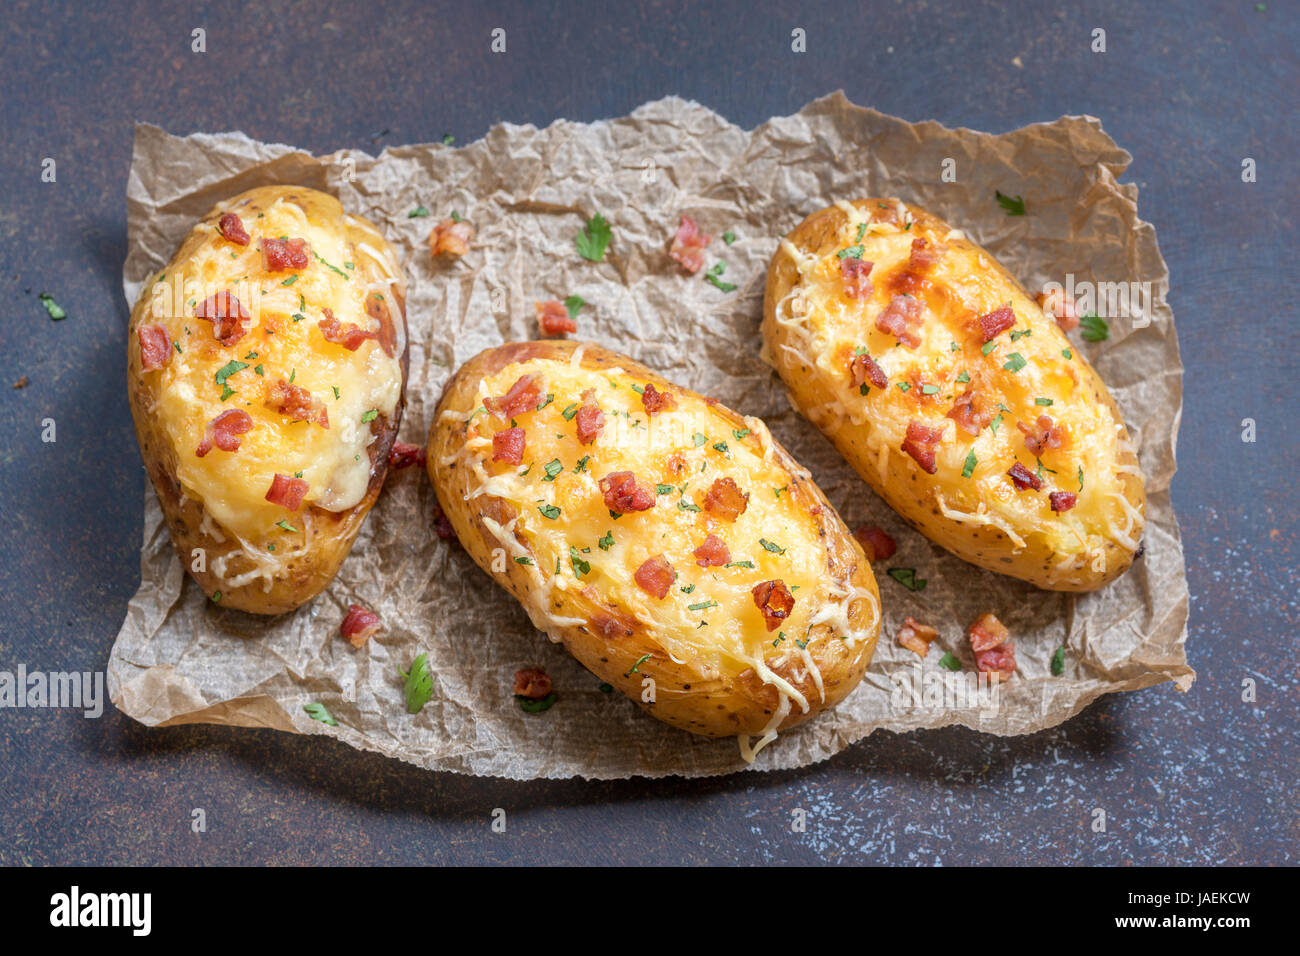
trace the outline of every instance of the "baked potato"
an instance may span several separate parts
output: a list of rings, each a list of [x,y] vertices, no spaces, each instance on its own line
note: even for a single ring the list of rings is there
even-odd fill
[[[523,605],[535,626],[566,647],[585,667],[665,722],[703,736],[737,736],[746,760],[778,734],[842,699],[862,679],[879,633],[878,587],[863,552],[810,477],[772,437],[764,424],[669,382],[632,360],[592,344],[557,341],[508,344],[479,354],[454,373],[441,397],[430,432],[427,463],[439,501],[469,556]]]
[[[141,452],[183,565],[214,602],[255,614],[278,614],[298,607],[324,589],[342,563],[382,486],[402,412],[408,358],[403,279],[394,251],[369,222],[345,213],[337,199],[309,188],[279,186],[254,189],[218,205],[193,228],[165,269],[145,285],[133,310],[128,341],[128,397]]]
[[[990,254],[939,219],[899,200],[871,199],[837,203],[808,217],[781,242],[768,270],[762,331],[764,356],[787,385],[792,404],[827,436],[869,485],[919,531],[968,562],[1053,590],[1086,591],[1100,588],[1130,567],[1144,528],[1145,483],[1124,423],[1104,383],[1062,330]]]

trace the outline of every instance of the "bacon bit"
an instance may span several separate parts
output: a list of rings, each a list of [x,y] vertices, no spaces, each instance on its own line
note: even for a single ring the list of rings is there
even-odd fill
[[[657,390],[652,384],[647,383],[641,397],[641,401],[648,415],[652,416],[660,412],[674,408],[676,404],[675,398],[671,392]]]
[[[366,315],[378,322],[378,329],[377,338],[385,353],[390,357],[395,357],[396,344],[397,338],[388,305],[382,294],[373,291],[367,298],[365,304]]]
[[[295,421],[315,422],[325,429],[329,428],[328,410],[322,400],[313,398],[307,389],[280,379],[269,389],[264,406]]]
[[[896,542],[887,532],[876,526],[867,526],[863,525],[854,531],[854,536],[862,547],[869,561],[876,561],[885,560],[892,556],[897,550]]]
[[[611,511],[621,514],[644,511],[654,507],[656,500],[655,492],[639,485],[633,473],[629,471],[611,473],[600,480],[599,484],[606,507]]]
[[[440,505],[435,502],[434,509],[434,520],[435,532],[438,538],[445,541],[458,541],[456,533],[449,519],[443,511]]]
[[[728,522],[733,522],[746,511],[749,495],[741,492],[735,481],[729,477],[722,477],[715,480],[703,497],[704,508],[706,512]]]
[[[667,469],[671,476],[675,477],[679,477],[685,474],[689,467],[689,463],[684,455],[679,452],[674,452],[667,460]]]
[[[604,428],[605,420],[602,409],[590,399],[581,406],[575,416],[577,436],[581,444],[586,445],[593,443]]]
[[[198,319],[213,322],[213,337],[224,346],[231,347],[238,343],[247,332],[247,323],[251,322],[251,316],[237,298],[227,290],[215,294],[205,300],[196,307],[193,314]]]
[[[1061,447],[1064,436],[1064,431],[1055,425],[1051,417],[1044,414],[1038,417],[1033,428],[1022,422],[1017,422],[1017,428],[1023,433],[1025,446],[1029,452],[1037,457],[1041,456],[1046,449]]]
[[[979,671],[990,674],[991,679],[1000,680],[1009,679],[1016,670],[1016,664],[1013,645],[1006,643],[1010,635],[1006,627],[992,614],[984,614],[968,627],[967,632]]]
[[[552,689],[552,680],[544,670],[538,669],[523,669],[515,672],[513,690],[514,695],[534,700],[540,700],[548,696]]]
[[[545,336],[557,336],[578,331],[576,321],[570,317],[567,309],[562,302],[553,299],[542,302],[535,302],[535,309],[541,334]]]
[[[443,219],[436,224],[428,239],[432,256],[436,257],[444,253],[457,257],[462,256],[469,251],[469,245],[475,234],[472,226],[464,220]]]
[[[896,638],[899,645],[912,651],[922,658],[927,657],[930,643],[939,637],[939,632],[931,627],[920,623],[910,616],[906,619]]]
[[[909,422],[905,438],[900,449],[913,458],[921,468],[931,475],[937,471],[935,448],[943,438],[943,429],[928,426],[916,419]]]
[[[389,467],[395,470],[403,469],[417,464],[422,470],[427,466],[427,452],[424,446],[409,443],[398,440],[394,442],[389,457]]]
[[[276,473],[271,486],[266,495],[266,500],[283,507],[292,512],[298,511],[309,488],[308,483],[303,479]]]
[[[541,395],[542,381],[540,374],[530,373],[517,379],[504,396],[484,398],[484,407],[499,419],[508,420],[526,411],[536,411]]]
[[[1040,293],[1036,298],[1039,305],[1046,312],[1052,315],[1061,329],[1068,332],[1080,325],[1080,317],[1077,311],[1075,300],[1062,290],[1056,290],[1050,293]]]
[[[662,553],[648,559],[640,565],[634,574],[634,578],[637,584],[647,593],[659,599],[663,599],[667,594],[675,578],[674,569]]]
[[[156,324],[154,325],[140,326],[137,331],[140,350],[142,371],[151,371],[163,368],[169,361],[173,350],[169,334],[164,326]]]
[[[1009,304],[986,314],[978,316],[977,321],[983,342],[987,343],[1004,331],[1009,330],[1015,323],[1016,319],[1015,314]]]
[[[196,448],[196,456],[201,458],[211,451],[214,446],[222,451],[233,452],[238,450],[241,444],[239,436],[251,430],[254,422],[245,410],[233,409],[222,413],[207,423],[205,430],[205,436]]]
[[[917,273],[904,269],[891,274],[887,281],[887,288],[892,293],[903,294],[918,298],[933,285],[930,281]]]
[[[18,380],[13,383],[13,387],[15,390],[27,387],[29,383],[28,377],[26,375],[22,375]]]
[[[350,351],[356,351],[365,341],[379,338],[376,333],[367,331],[352,323],[341,323],[329,308],[325,308],[323,312],[324,318],[319,321],[318,325],[324,338],[329,342],[340,345]]]
[[[887,307],[875,321],[878,329],[894,336],[909,347],[914,348],[920,345],[922,340],[918,332],[922,324],[922,306],[920,300],[910,295],[898,294],[893,296]]]
[[[225,239],[240,246],[247,246],[250,241],[250,237],[245,228],[241,219],[237,214],[229,212],[221,215],[218,226],[218,230]]]
[[[781,579],[760,582],[750,590],[755,603],[762,614],[769,632],[776,629],[791,613],[795,600],[791,592]]]
[[[1017,488],[1022,491],[1029,487],[1035,490],[1042,490],[1042,481],[1031,472],[1020,462],[1016,462],[1007,473]]]
[[[879,389],[887,388],[888,384],[888,377],[871,356],[864,352],[854,356],[849,367],[854,386],[860,386],[867,383]]]
[[[957,397],[946,417],[953,419],[963,430],[972,435],[978,435],[981,429],[989,424],[993,418],[993,410],[988,404],[982,392],[973,386]]]
[[[869,298],[875,289],[869,275],[875,263],[857,258],[846,257],[841,260],[840,267],[842,283],[845,294],[852,298]]]
[[[1050,506],[1053,512],[1062,513],[1075,507],[1077,500],[1077,496],[1075,493],[1063,492],[1051,492],[1049,495]]]
[[[923,271],[934,265],[946,249],[941,245],[932,246],[923,238],[917,238],[912,241],[908,264],[910,270]]]
[[[524,429],[520,427],[512,427],[498,432],[493,435],[493,461],[502,461],[511,465],[517,465],[521,464],[526,442],[526,434]]]
[[[263,265],[267,272],[279,272],[305,269],[308,265],[310,248],[306,240],[302,238],[279,239],[262,238]]]
[[[366,641],[380,630],[381,624],[381,618],[377,613],[358,604],[351,604],[340,626],[340,633],[345,638],[356,648],[362,647]]]
[[[690,216],[682,215],[679,227],[675,235],[669,254],[675,260],[689,273],[693,274],[698,272],[705,262],[704,250],[711,241],[711,236],[701,233],[696,223]]]
[[[731,561],[730,552],[724,541],[716,535],[708,534],[703,543],[692,552],[697,559],[697,564],[702,567],[724,566]]]

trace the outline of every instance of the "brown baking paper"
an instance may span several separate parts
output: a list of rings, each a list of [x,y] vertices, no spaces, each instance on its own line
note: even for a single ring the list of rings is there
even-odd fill
[[[585,124],[560,120],[545,129],[503,124],[463,149],[427,144],[387,149],[378,158],[350,150],[319,157],[233,133],[176,138],[152,126],[138,125],[128,188],[129,253],[123,276],[128,304],[213,203],[257,185],[302,184],[330,192],[385,232],[403,259],[409,285],[410,377],[402,438],[423,444],[441,387],[455,367],[485,348],[536,335],[534,301],[580,294],[590,305],[579,314],[580,336],[631,355],[673,380],[762,419],[815,478],[849,525],[881,524],[900,544],[889,567],[911,567],[929,584],[914,594],[878,570],[884,610],[883,635],[866,679],[842,704],[780,737],[757,756],[755,769],[792,768],[824,759],[881,728],[899,731],[957,724],[1000,735],[1025,734],[1066,721],[1099,695],[1171,681],[1184,690],[1195,680],[1184,653],[1188,597],[1180,538],[1169,495],[1181,407],[1181,365],[1155,229],[1136,215],[1137,187],[1115,182],[1130,160],[1091,117],[1069,117],[997,135],[911,123],[851,104],[838,92],[747,133],[701,105],[672,97],[644,105],[627,118]],[[1046,281],[1149,282],[1155,296],[1142,315],[1110,319],[1110,340],[1095,345],[1072,337],[1109,385],[1134,436],[1148,484],[1145,554],[1117,582],[1091,596],[1051,593],[966,565],[909,528],[871,493],[817,430],[792,410],[778,377],[760,360],[758,333],[766,268],[781,236],[808,214],[841,198],[895,196],[927,208],[987,247],[1033,292]],[[526,614],[455,546],[433,535],[435,494],[418,468],[393,474],[336,579],[322,595],[293,614],[266,620],[213,605],[181,570],[152,488],[147,488],[140,584],[112,651],[108,683],[114,704],[148,726],[204,722],[323,734],[431,769],[515,778],[710,775],[745,769],[735,741],[702,739],[659,723],[598,681],[530,624]],[[974,669],[963,628],[989,610],[1013,632],[1020,672],[997,696],[959,706],[932,693],[944,651]],[[683,212],[714,236],[708,264],[725,259],[731,293],[678,269],[666,250]],[[464,259],[431,261],[425,240],[434,222],[455,210],[474,224],[478,238]],[[559,701],[542,715],[525,714],[511,696],[514,671],[539,665],[552,674]],[[358,651],[339,636],[339,622],[352,601],[372,606],[382,615],[384,631]],[[427,652],[435,695],[417,716],[407,714],[400,673]],[[572,239],[596,211],[611,222],[614,238],[603,263],[577,256]],[[941,629],[925,665],[893,639],[908,614]],[[1024,198],[1028,215],[1009,217],[994,199],[995,191]],[[340,726],[313,721],[302,708],[323,702]],[[1050,676],[1051,657],[1065,646],[1064,674]],[[421,204],[432,218],[408,217]],[[947,159],[956,181],[942,181]]]

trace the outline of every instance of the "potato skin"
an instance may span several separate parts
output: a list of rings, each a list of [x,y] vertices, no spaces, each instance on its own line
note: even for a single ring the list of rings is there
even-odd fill
[[[1104,586],[1130,567],[1144,527],[1145,483],[1117,406],[1093,368],[1057,325],[990,254],[923,210],[894,199],[869,198],[832,206],[808,216],[777,249],[768,272],[762,330],[764,357],[785,381],[792,404],[826,435],[877,494],[927,537],[970,563],[1056,591],[1090,591]],[[913,294],[925,302],[924,342],[915,350],[874,324],[894,295]],[[1001,419],[972,438],[948,414],[954,398],[968,388],[980,390]],[[929,474],[901,448],[906,426],[912,419],[944,430],[935,474]],[[871,294],[854,298],[843,290],[838,253],[857,240],[863,230],[861,259],[873,262]],[[1043,452],[1042,467],[1021,439],[1017,422],[1033,423],[1046,412],[1064,426],[1064,447]],[[877,360],[889,381],[884,389],[869,387],[864,399],[849,366],[862,347]],[[994,337],[989,355],[977,319],[1006,305],[1014,312],[1014,328]],[[1045,481],[1041,491],[1019,490],[1006,473],[1018,461]],[[935,265],[913,267],[909,252],[915,239],[941,248]],[[1078,508],[1058,514],[1050,510],[1050,491],[1077,493]],[[968,454],[977,455],[973,481],[962,477]],[[1029,365],[1010,372],[1016,354]],[[991,512],[1007,527],[983,522]]]
[[[141,453],[183,566],[210,597],[222,606],[262,615],[285,614],[312,599],[331,582],[382,488],[405,401],[408,351],[403,282],[392,249],[367,221],[345,214],[337,199],[309,188],[281,186],[255,189],[218,204],[193,228],[161,275],[179,281],[186,293],[174,308],[169,288],[158,297],[159,278],[143,288],[132,314],[128,339],[128,396]],[[258,390],[278,375],[293,380],[302,369],[320,359],[321,349],[340,349],[310,335],[273,356],[268,351],[277,317],[270,307],[252,310],[249,332],[230,348],[217,343],[212,324],[193,318],[195,298],[234,282],[237,273],[254,285],[283,289],[286,276],[298,276],[289,288],[301,291],[303,328],[321,318],[316,291],[326,283],[379,284],[389,292],[379,296],[387,321],[336,305],[337,319],[387,334],[386,361],[377,364],[390,377],[396,374],[396,401],[364,425],[368,474],[360,499],[347,508],[333,509],[314,504],[311,493],[298,512],[280,511],[295,533],[274,529],[270,549],[261,554],[275,570],[245,583],[233,583],[254,569],[237,535],[214,518],[201,492],[185,485],[180,473],[195,463],[194,437],[164,413],[178,402],[176,381],[164,382],[165,371],[143,371],[138,329],[146,325],[163,325],[178,348],[168,363],[192,356],[204,376],[232,359],[247,359],[248,372],[238,392],[248,394],[245,405],[256,417],[265,415]],[[289,221],[309,224],[311,235],[336,240],[348,279],[335,279],[330,267],[313,257],[307,268],[268,274],[260,266],[261,223],[273,223],[293,236],[309,230],[290,230],[278,216],[296,210]],[[245,247],[228,242],[215,227],[225,211],[239,215],[252,239]],[[263,451],[275,459],[277,438],[292,434],[288,429],[318,427],[300,422],[278,431],[275,424],[256,418],[267,443]],[[363,343],[360,350],[330,359],[339,368],[380,347],[379,341]],[[234,452],[210,451],[206,460],[254,453],[248,446]],[[358,248],[362,242],[387,260],[384,266]],[[251,376],[258,349],[262,350],[260,379]],[[188,282],[196,279],[203,291],[190,298]],[[340,433],[339,408],[334,407],[333,433]],[[203,549],[203,562],[196,566],[193,549]],[[232,494],[250,490],[231,487]]]
[[[439,501],[465,549],[484,571],[519,600],[537,627],[565,646],[582,664],[660,720],[706,736],[742,736],[789,728],[841,700],[863,677],[880,630],[879,596],[869,563],[845,526],[811,479],[770,436],[762,424],[676,386],[636,362],[592,344],[558,341],[512,343],[481,353],[461,367],[446,385],[429,435],[428,467]],[[741,487],[749,487],[756,521],[761,512],[759,479],[784,481],[786,525],[810,528],[808,539],[782,541],[789,554],[820,549],[813,560],[824,580],[846,582],[845,618],[862,637],[853,643],[831,636],[827,624],[816,625],[806,651],[823,677],[824,701],[788,639],[778,650],[770,647],[775,634],[745,624],[748,639],[762,643],[765,664],[799,690],[810,705],[807,714],[795,703],[773,729],[774,716],[786,700],[781,692],[758,677],[753,666],[715,666],[707,650],[696,658],[678,648],[677,661],[665,649],[688,631],[706,633],[693,624],[677,627],[668,611],[637,612],[635,586],[623,566],[607,570],[609,555],[592,548],[597,585],[571,587],[542,586],[551,569],[544,549],[544,519],[525,513],[527,536],[516,527],[511,548],[525,548],[531,565],[492,558],[503,545],[488,523],[501,527],[520,511],[509,499],[488,493],[471,497],[478,486],[470,444],[484,438],[467,418],[480,404],[480,382],[508,383],[530,372],[552,377],[558,374],[549,361],[577,370],[577,381],[555,386],[552,408],[570,411],[580,385],[606,389],[597,396],[610,421],[616,421],[615,394],[636,398],[629,386],[651,384],[676,396],[686,435],[728,436],[727,459],[694,439],[667,455],[713,456],[714,473],[735,474]],[[595,540],[603,530],[618,539],[615,547],[687,551],[709,528],[727,536],[740,526],[715,523],[707,512],[684,512],[659,497],[653,510],[607,519],[594,481],[625,447],[608,448],[616,440],[604,432],[591,444],[571,450],[591,455],[590,483],[568,498],[555,524],[565,523],[563,539],[579,544]],[[557,414],[544,420],[545,408],[516,416],[531,439],[563,430],[567,422]],[[743,554],[760,567],[753,570],[713,569],[719,576],[738,575],[747,601],[750,584],[768,574],[772,554]],[[673,559],[680,574],[666,603],[682,602],[677,586],[700,570],[686,561]],[[646,452],[631,469],[641,478],[666,459]],[[755,467],[748,456],[771,440],[770,463]],[[588,519],[569,518],[583,506],[581,495],[597,495]],[[656,682],[656,700],[642,701],[644,676]],[[556,484],[584,479],[566,467]],[[707,597],[711,585],[706,577],[694,592],[692,597]],[[482,414],[476,419],[492,430],[505,426]],[[492,452],[488,448],[479,459],[479,468]]]

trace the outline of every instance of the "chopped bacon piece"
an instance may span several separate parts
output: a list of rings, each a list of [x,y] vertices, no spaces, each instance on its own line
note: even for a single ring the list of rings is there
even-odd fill
[[[266,495],[266,500],[283,507],[292,512],[298,511],[309,488],[308,483],[303,479],[275,473],[272,484]]]
[[[593,443],[604,428],[605,420],[602,409],[594,403],[594,399],[588,399],[578,410],[575,416],[577,436],[581,444],[585,445]]]
[[[716,535],[710,533],[701,544],[693,553],[697,560],[697,564],[702,567],[723,566],[731,561],[728,547],[722,539]]]
[[[295,421],[314,422],[327,430],[329,427],[328,411],[322,400],[313,398],[307,389],[280,378],[268,391],[264,406]]]
[[[762,614],[769,632],[776,629],[791,613],[795,600],[791,592],[781,579],[760,582],[750,590],[755,603]]]
[[[435,532],[438,538],[445,541],[458,541],[456,533],[449,519],[443,511],[440,505],[435,502],[434,509],[434,522]]]
[[[843,290],[850,298],[869,298],[875,289],[869,275],[875,263],[857,258],[846,257],[841,260],[840,267]]]
[[[224,412],[209,421],[205,428],[205,436],[196,448],[196,456],[201,458],[211,451],[214,446],[222,451],[233,452],[239,449],[241,442],[239,436],[251,430],[253,426],[253,421],[247,412],[241,409],[233,409]]]
[[[535,310],[541,334],[545,336],[556,336],[577,331],[577,324],[570,316],[566,307],[562,302],[553,299],[542,302],[535,302]]]
[[[860,387],[865,384],[869,384],[879,389],[887,388],[888,384],[888,379],[886,374],[869,354],[864,352],[854,356],[850,363],[850,373],[852,377],[853,384]]]
[[[427,459],[427,452],[424,446],[409,443],[398,440],[393,444],[389,457],[389,467],[396,470],[404,469],[413,465],[417,465],[422,469],[426,467]]]
[[[702,499],[705,511],[716,517],[732,523],[747,510],[749,495],[741,491],[734,480],[729,477],[716,478]]]
[[[891,299],[889,304],[877,319],[875,324],[878,329],[894,336],[909,347],[916,348],[922,341],[919,330],[923,322],[921,301],[910,295],[896,294]]]
[[[395,357],[397,337],[388,304],[383,295],[377,292],[373,292],[366,298],[365,309],[367,315],[378,323],[377,339],[381,347],[389,357]]]
[[[952,407],[945,417],[953,419],[961,429],[972,435],[978,435],[979,431],[993,420],[993,408],[989,405],[982,392],[975,387],[971,387],[956,398]]]
[[[139,326],[137,333],[140,350],[142,371],[151,371],[161,369],[169,362],[172,351],[172,345],[168,331],[161,324]]]
[[[552,689],[552,680],[544,670],[538,669],[523,669],[515,672],[513,690],[514,695],[534,700],[540,700],[548,696]]]
[[[679,477],[685,474],[689,468],[689,463],[685,456],[679,452],[675,452],[667,459],[667,469],[671,476],[675,477]]]
[[[691,216],[682,215],[679,227],[675,235],[669,254],[675,260],[689,273],[694,274],[703,266],[705,261],[704,250],[711,241],[711,236],[701,233]]]
[[[936,629],[918,622],[913,618],[909,616],[905,620],[896,638],[899,645],[912,651],[924,659],[928,653],[930,643],[939,637],[939,633]]]
[[[673,568],[662,553],[648,559],[640,565],[634,574],[635,581],[647,593],[659,599],[663,599],[667,594],[676,576]]]
[[[945,250],[942,245],[930,245],[925,238],[916,238],[912,241],[908,264],[910,270],[923,271],[934,265]]]
[[[474,237],[473,227],[465,220],[444,219],[437,223],[429,237],[429,243],[433,258],[444,253],[457,257],[462,256],[469,251],[469,245]]]
[[[267,272],[279,272],[305,269],[308,265],[310,248],[306,240],[302,238],[279,239],[271,238],[263,238],[262,243],[263,265]]]
[[[1035,474],[1031,472],[1020,462],[1016,462],[1007,473],[1012,480],[1018,490],[1024,490],[1029,487],[1036,491],[1042,489],[1042,481]]]
[[[517,379],[505,395],[484,398],[484,407],[497,418],[507,420],[524,412],[536,410],[541,396],[542,380],[541,376],[535,373],[530,373]]]
[[[1027,425],[1023,422],[1017,422],[1017,427],[1025,436],[1024,440],[1025,446],[1034,456],[1041,456],[1046,449],[1061,447],[1064,436],[1063,430],[1056,426],[1050,416],[1044,414],[1038,417],[1033,427]]]
[[[886,560],[896,552],[897,546],[892,536],[877,526],[867,526],[863,525],[854,531],[854,536],[861,546],[869,561],[875,561]]]
[[[323,312],[324,318],[319,321],[318,325],[324,338],[331,343],[338,344],[351,351],[355,351],[367,340],[377,339],[377,333],[367,331],[352,323],[342,323],[333,313],[331,309],[325,308]]]
[[[493,435],[493,461],[502,461],[511,465],[521,464],[526,442],[526,434],[524,429],[520,427],[512,427],[498,432]]]
[[[975,658],[977,667],[980,672],[989,673],[992,679],[1001,680],[1010,678],[1016,669],[1013,645],[1007,642],[1010,635],[1006,627],[992,614],[984,614],[968,627],[967,632]]]
[[[611,473],[600,480],[599,485],[603,495],[605,505],[612,512],[623,514],[648,510],[655,506],[656,498],[655,491],[639,485],[634,474],[629,471]]]
[[[671,392],[657,390],[652,384],[647,383],[642,393],[641,400],[648,415],[652,416],[660,412],[674,408],[676,404],[676,400]]]
[[[986,314],[978,316],[977,321],[982,339],[986,343],[1013,326],[1016,320],[1015,314],[1009,304]]]
[[[1077,500],[1077,496],[1075,493],[1063,492],[1049,492],[1049,500],[1052,511],[1058,513],[1062,513],[1075,507]]]
[[[250,237],[246,230],[240,217],[236,213],[229,212],[222,215],[219,220],[218,229],[222,236],[227,240],[241,246],[247,246],[250,241]]]
[[[900,449],[913,458],[921,468],[931,475],[937,471],[935,448],[943,438],[943,427],[930,427],[917,420],[911,420],[908,426],[905,438]]]
[[[212,322],[214,338],[229,348],[238,343],[247,332],[247,325],[251,320],[251,316],[238,299],[228,291],[216,293],[205,300],[196,307],[193,314],[196,318]]]
[[[354,647],[361,648],[367,640],[380,630],[381,618],[377,613],[358,604],[351,604],[340,626],[340,632]]]
[[[1062,290],[1056,290],[1050,293],[1041,293],[1036,297],[1039,305],[1046,312],[1052,315],[1061,329],[1068,332],[1080,324],[1080,319],[1074,299]]]
[[[973,651],[980,652],[998,646],[1006,641],[1010,636],[1007,628],[992,614],[987,613],[981,616],[968,627],[967,632]]]

